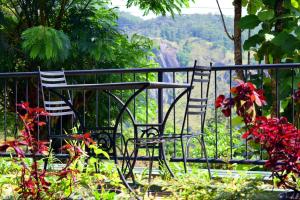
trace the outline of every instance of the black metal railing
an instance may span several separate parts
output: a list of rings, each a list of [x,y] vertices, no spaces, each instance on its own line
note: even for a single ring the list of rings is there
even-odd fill
[[[218,95],[222,94],[229,95],[230,88],[235,85],[236,70],[242,70],[246,80],[251,80],[260,88],[266,89],[269,106],[257,112],[261,115],[268,115],[271,109],[272,102],[275,102],[277,116],[285,116],[298,127],[298,108],[292,96],[297,87],[297,82],[300,78],[300,64],[273,64],[271,65],[244,65],[222,66],[213,66],[209,99],[209,105],[206,123],[206,134],[205,138],[207,145],[209,158],[210,162],[217,163],[242,163],[263,164],[265,159],[267,158],[264,152],[260,147],[256,147],[244,141],[241,137],[243,130],[239,130],[242,126],[236,123],[234,113],[228,118],[224,118],[219,110],[215,110],[214,103]],[[7,140],[17,136],[18,130],[18,117],[16,113],[16,104],[26,100],[34,106],[42,106],[43,104],[39,87],[38,72],[13,72],[11,73],[0,73],[0,140]],[[181,68],[150,68],[128,69],[107,69],[79,70],[65,71],[68,83],[88,83],[137,81],[178,82],[189,82],[190,74],[192,67],[183,67]],[[81,91],[72,93],[71,96],[75,99],[74,102],[80,111],[84,123],[97,127],[102,124],[109,125],[114,123],[113,117],[117,111],[117,107],[110,97],[105,96],[100,92]],[[148,123],[151,121],[162,122],[165,111],[172,100],[176,98],[177,92],[175,89],[167,90],[162,90],[155,91],[150,91],[146,90],[142,95],[133,101],[131,108],[135,117]],[[180,123],[182,111],[184,108],[184,100],[174,108],[171,119],[169,120],[167,130],[176,133]],[[183,159],[176,152],[177,145],[174,141],[174,144],[168,146],[172,161],[179,161]],[[197,131],[197,119],[187,119],[186,127],[186,131]],[[189,162],[205,162],[204,158],[196,158],[191,147]],[[125,132],[130,130],[130,125],[126,121],[125,115],[120,129]],[[126,92],[117,91],[116,94],[121,98],[126,98]],[[44,130],[38,130],[38,137],[43,138]],[[62,132],[63,120],[59,121]]]

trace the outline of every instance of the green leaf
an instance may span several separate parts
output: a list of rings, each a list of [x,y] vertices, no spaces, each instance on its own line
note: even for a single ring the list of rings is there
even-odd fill
[[[258,10],[260,10],[263,6],[263,2],[260,0],[250,0],[252,1],[247,1],[249,2],[247,8],[248,15],[249,14],[256,14]]]
[[[274,7],[277,0],[262,0],[266,7]]]
[[[285,31],[284,31],[275,36],[274,38],[271,42],[282,49],[283,50],[287,53],[290,53],[296,49],[299,44],[299,40],[294,36],[293,35],[288,33]]]
[[[107,152],[103,151],[104,150],[97,148],[99,149],[94,149],[95,154],[97,155],[101,154],[104,155],[108,160],[109,158],[109,156]]]
[[[92,157],[89,158],[89,163],[92,165],[98,162],[98,160],[96,158]]]
[[[299,2],[296,0],[291,0],[291,5],[295,8],[299,8]]]
[[[61,31],[48,27],[40,26],[36,26],[38,27],[33,27],[25,30],[22,34],[22,48],[29,54],[30,58],[53,62],[62,61],[68,58],[69,52],[71,48],[70,40],[67,35],[66,35]]]
[[[250,37],[244,42],[243,46],[244,50],[248,50],[252,47],[256,47],[256,45],[262,43],[264,40],[264,38],[257,34],[255,35],[254,35]]]
[[[260,23],[260,21],[256,15],[250,14],[252,15],[249,15],[242,17],[239,23],[240,28],[243,29],[252,29],[259,25]]]
[[[257,14],[258,19],[261,21],[268,21],[272,19],[274,19],[272,18],[276,15],[275,14],[273,10],[264,10],[266,11],[262,11]]]
[[[297,28],[296,26],[295,33],[298,39],[300,39],[300,26],[298,26]]]

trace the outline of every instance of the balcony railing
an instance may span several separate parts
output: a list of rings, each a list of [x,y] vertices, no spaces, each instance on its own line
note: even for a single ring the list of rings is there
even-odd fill
[[[277,110],[276,116],[286,116],[290,121],[298,126],[298,112],[296,102],[291,98],[297,87],[298,79],[300,83],[300,64],[273,64],[267,65],[213,66],[211,81],[209,100],[209,105],[206,123],[206,133],[205,138],[208,150],[209,161],[213,163],[232,163],[263,164],[267,158],[264,152],[261,148],[248,143],[241,138],[243,130],[238,130],[242,127],[236,123],[234,113],[228,118],[224,118],[221,112],[215,109],[214,103],[218,95],[222,94],[229,95],[230,88],[235,85],[236,70],[242,70],[246,80],[250,80],[255,83],[258,88],[266,89],[269,106],[260,110],[259,115],[268,115],[272,101]],[[0,97],[0,140],[8,140],[18,135],[18,117],[16,113],[16,104],[25,101],[30,102],[34,106],[43,106],[39,85],[38,72],[15,72],[11,73],[0,73],[0,88],[1,92]],[[191,77],[191,67],[184,67],[180,68],[149,68],[127,69],[109,69],[77,70],[65,71],[68,83],[80,83],[140,81],[188,82]],[[80,91],[70,93],[74,100],[75,107],[79,109],[84,123],[96,127],[103,125],[109,125],[114,123],[114,116],[117,108],[112,99],[100,92]],[[177,92],[175,89],[165,89],[163,90],[153,91],[147,90],[133,101],[132,107],[134,117],[145,122],[161,122],[168,106],[172,100],[176,98]],[[175,133],[179,129],[185,102],[185,99],[175,107],[169,120],[167,130]],[[168,146],[168,151],[172,161],[179,161],[183,159],[176,154],[178,146],[175,144]],[[197,119],[187,118],[186,131],[197,131]],[[197,158],[193,155],[193,147],[189,150],[191,155],[188,161],[193,162],[205,162],[204,158]],[[125,132],[130,130],[130,125],[124,116],[123,122],[120,129]],[[126,92],[117,91],[116,94],[121,98],[126,98]],[[39,130],[38,138],[42,138],[45,131]],[[62,119],[59,123],[60,131],[64,131]],[[271,83],[270,74],[271,72],[273,83]],[[269,92],[273,89],[273,93]]]

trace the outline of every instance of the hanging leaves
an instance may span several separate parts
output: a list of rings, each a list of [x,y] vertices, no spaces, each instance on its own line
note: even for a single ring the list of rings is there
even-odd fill
[[[254,47],[264,41],[264,38],[259,35],[260,34],[256,34],[250,37],[246,40],[245,41],[243,45],[244,50],[248,50],[251,48],[249,47]]]
[[[275,15],[274,11],[272,10],[262,10],[264,11],[260,11],[257,15],[258,19],[261,21],[267,21],[272,19]]]
[[[290,34],[285,31],[282,32],[278,34],[278,35],[273,38],[271,42],[279,47],[285,52],[289,54],[293,52],[297,47],[299,47],[300,42],[296,37],[291,34]]]
[[[241,29],[252,29],[259,25],[261,21],[259,19],[256,15],[251,15],[253,14],[242,17],[239,24]]]
[[[30,58],[35,59],[52,62],[62,61],[67,59],[71,45],[68,36],[61,31],[49,27],[41,26],[30,28],[26,30],[22,33],[22,48],[29,54]]]
[[[169,13],[173,16],[175,15],[175,11],[179,13],[180,13],[182,7],[188,7],[189,5],[189,0],[150,0],[152,1],[146,0],[128,0],[127,3],[127,7],[134,6],[139,6],[139,8],[145,11],[144,14],[147,15],[150,11],[157,15],[161,14],[164,16],[168,13]]]

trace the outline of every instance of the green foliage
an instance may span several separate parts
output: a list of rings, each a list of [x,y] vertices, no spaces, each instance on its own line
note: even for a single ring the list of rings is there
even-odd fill
[[[184,199],[199,199],[208,200],[215,199],[213,200],[226,199],[230,200],[249,199],[255,199],[257,193],[261,191],[258,187],[263,184],[259,179],[255,180],[248,180],[246,176],[242,176],[238,178],[226,178],[214,180],[210,180],[207,175],[207,172],[191,172],[190,174],[178,176],[178,177],[163,185],[166,190],[172,192],[172,198],[177,199],[183,198]]]
[[[266,21],[271,20],[274,16],[275,15],[273,10],[262,10],[264,11],[260,11],[257,15],[258,19],[261,21]]]
[[[127,3],[127,7],[133,6],[137,6],[141,9],[144,10],[144,15],[147,15],[150,11],[157,15],[161,14],[164,16],[168,13],[170,13],[173,17],[175,13],[174,11],[176,11],[180,13],[182,7],[188,7],[189,5],[189,0],[152,0],[150,4],[148,0],[128,0]]]
[[[240,23],[241,29],[256,29],[258,30],[256,34],[246,40],[244,44],[244,49],[254,51],[256,60],[260,62],[266,59],[268,63],[273,63],[274,59],[283,61],[292,61],[296,62],[299,60],[298,49],[300,41],[297,37],[299,19],[299,13],[297,10],[299,6],[297,1],[285,1],[282,5],[282,11],[278,11],[279,6],[275,7],[275,0],[269,0],[268,1],[258,0],[254,1],[246,0],[243,5],[247,8],[248,14],[241,19]],[[271,55],[273,59],[269,59]]]
[[[257,45],[264,41],[264,38],[257,34],[254,35],[250,37],[244,42],[243,46],[244,50],[248,50],[252,47],[256,47],[256,45]]]
[[[181,66],[188,66],[189,62],[190,62],[189,53],[191,52],[192,48],[190,44],[189,43],[185,43],[185,44],[182,49],[179,49],[181,50],[177,53],[177,57],[179,61]]]
[[[102,68],[115,67],[113,68],[139,67],[143,66],[154,67],[155,63],[153,59],[151,40],[141,36],[134,36],[130,37],[118,30],[118,26],[117,22],[118,16],[114,9],[108,8],[109,1],[88,1],[84,0],[68,2],[55,0],[51,2],[47,1],[43,1],[33,6],[34,2],[28,1],[21,5],[19,1],[4,1],[0,6],[0,44],[1,50],[0,61],[4,71],[21,71],[34,70],[38,65],[43,69],[58,69],[62,68],[69,69],[79,69]],[[20,60],[25,65],[18,65]]]
[[[27,29],[22,33],[23,44],[22,42],[22,48],[29,53],[31,59],[38,59],[50,62],[63,61],[68,57],[71,46],[68,36],[61,31],[56,30],[52,28],[41,26],[31,28]]]
[[[174,18],[168,17],[158,17],[150,20],[138,21],[136,17],[132,16],[128,13],[120,12],[120,17],[118,21],[120,29],[124,30],[130,34],[137,33],[144,35],[151,38],[160,38],[171,41],[175,41],[178,43],[183,42],[190,39],[195,38],[207,41],[212,43],[215,45],[223,46],[227,49],[233,49],[233,45],[231,41],[227,38],[223,31],[222,23],[217,23],[220,19],[218,15],[200,15],[202,14],[184,15],[180,16],[175,14]],[[233,31],[233,26],[231,17],[225,17],[225,21],[228,26],[229,33]],[[197,21],[197,19],[201,19],[201,21]]]
[[[258,16],[254,15],[249,15],[242,17],[239,23],[240,28],[243,29],[252,29],[254,28],[260,24],[260,20],[259,20]]]

